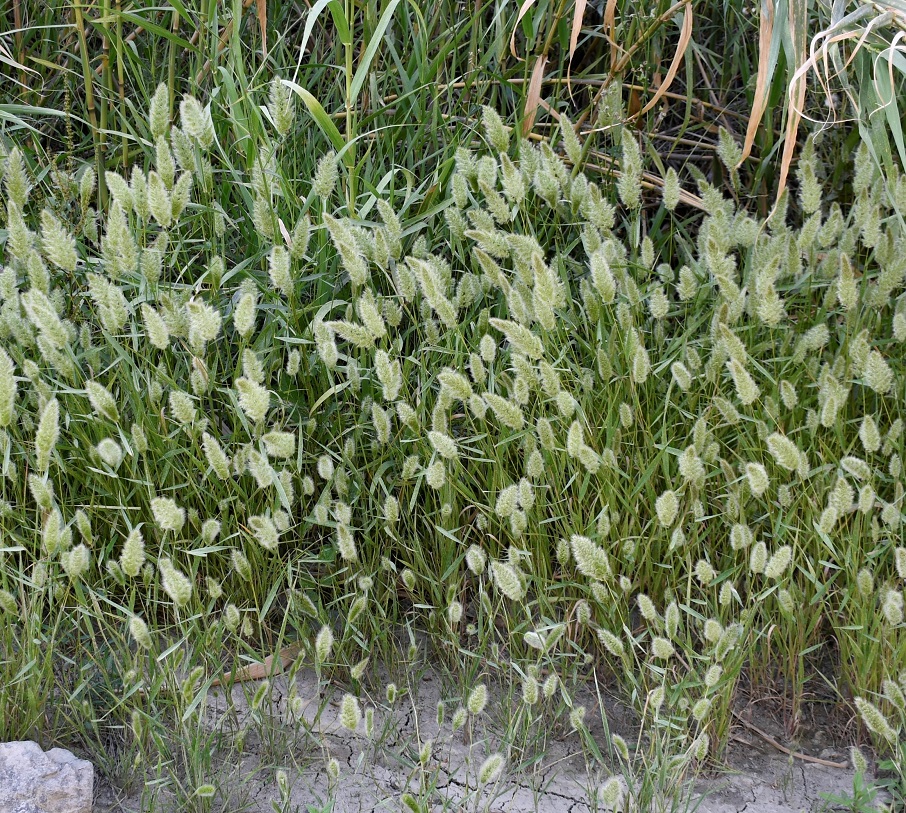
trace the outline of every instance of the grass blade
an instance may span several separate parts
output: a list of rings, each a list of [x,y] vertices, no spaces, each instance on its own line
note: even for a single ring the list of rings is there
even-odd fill
[[[292,80],[281,80],[302,99],[316,123],[337,151],[342,151],[347,144],[338,129],[319,101],[307,90]]]
[[[308,42],[318,18],[322,11],[329,5],[336,2],[334,0],[318,0],[311,8],[307,16],[302,38],[299,47],[299,58],[294,76],[294,80],[298,76],[298,72],[302,62],[302,58],[305,53]],[[345,31],[341,27],[340,34],[341,41],[349,37],[348,25],[345,24],[345,18],[341,14],[339,18],[341,26],[345,25]],[[334,22],[337,23],[338,17],[332,6],[331,11],[334,16]]]
[[[368,77],[371,64],[378,50],[400,0],[391,0],[381,16],[354,76],[350,90],[350,104],[354,106],[363,85]]]

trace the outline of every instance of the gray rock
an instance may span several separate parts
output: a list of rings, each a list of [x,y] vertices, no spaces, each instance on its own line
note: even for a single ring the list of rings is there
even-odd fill
[[[54,748],[44,753],[37,743],[30,741],[0,743],[0,813],[91,813],[93,805],[93,794],[94,770],[92,763],[77,758],[67,750]]]

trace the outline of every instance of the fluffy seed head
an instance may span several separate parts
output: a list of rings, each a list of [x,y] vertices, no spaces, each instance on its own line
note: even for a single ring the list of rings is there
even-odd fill
[[[247,291],[240,297],[233,315],[233,323],[238,333],[244,338],[249,336],[253,330],[256,322],[257,298],[255,294],[251,291]]]
[[[149,112],[149,126],[152,137],[155,141],[159,138],[165,136],[170,125],[169,118],[169,99],[168,90],[166,84],[162,82],[159,83],[151,100]]]
[[[717,574],[712,565],[706,559],[700,559],[696,562],[695,571],[696,578],[702,585],[709,585],[716,578]]]
[[[486,334],[482,336],[480,343],[480,355],[484,362],[489,365],[493,363],[496,357],[497,345],[492,336]]]
[[[862,442],[862,446],[869,455],[881,449],[881,433],[875,420],[871,415],[867,415],[862,419],[862,423],[859,427],[859,438]]]
[[[481,765],[478,772],[478,781],[480,785],[485,785],[495,781],[499,778],[505,762],[503,757],[500,753],[495,753],[488,757]]]
[[[651,648],[652,654],[656,659],[663,660],[669,660],[675,653],[674,647],[667,638],[659,637],[655,637],[652,641]]]
[[[665,631],[669,638],[675,638],[678,630],[681,618],[679,608],[676,601],[672,601],[668,606],[665,611],[664,619]]]
[[[620,777],[612,776],[601,787],[598,793],[598,797],[602,804],[604,809],[610,811],[618,811],[623,809],[624,803],[624,784]],[[665,196],[665,205],[666,203],[666,194]]]
[[[273,431],[265,434],[262,438],[268,457],[280,459],[286,459],[290,458],[295,454],[296,444],[296,438],[295,433],[282,431]]]
[[[263,420],[270,406],[270,392],[263,386],[245,377],[240,377],[236,382],[239,404],[243,411],[254,424]]]
[[[657,498],[655,506],[659,522],[663,527],[668,528],[672,525],[676,518],[679,507],[678,499],[676,493],[672,490],[665,491]]]
[[[268,109],[275,128],[280,136],[286,137],[292,129],[294,121],[294,100],[290,88],[283,82],[279,76],[275,76],[270,83]]]
[[[763,496],[769,485],[769,478],[766,470],[763,465],[755,463],[747,463],[745,469],[747,480],[752,493],[757,497]]]
[[[42,411],[35,436],[36,464],[36,470],[44,474],[48,470],[51,456],[59,439],[60,431],[59,426],[60,410],[59,403],[55,397],[47,403]]]
[[[892,370],[887,362],[878,350],[872,350],[869,355],[864,371],[863,375],[866,385],[879,394],[884,395],[890,391],[893,385],[894,375]]]
[[[188,95],[180,102],[180,116],[182,127],[187,135],[205,149],[209,149],[213,144],[215,135],[209,109],[203,107],[192,95]]]
[[[138,616],[131,616],[129,623],[129,631],[131,636],[139,646],[145,649],[150,649],[153,645],[152,639],[147,624]]]
[[[163,588],[176,606],[180,608],[189,602],[192,592],[192,582],[174,566],[169,558],[162,558],[159,563],[159,568],[161,575]]]
[[[782,380],[780,386],[780,391],[781,399],[785,407],[791,411],[795,409],[798,403],[798,396],[795,388],[793,384],[786,380]]]
[[[123,459],[123,451],[121,445],[111,438],[104,438],[96,445],[95,450],[98,456],[110,469],[114,470],[118,469]]]
[[[211,468],[219,479],[226,480],[230,478],[230,461],[217,440],[206,431],[202,436],[202,445],[206,459]]]
[[[0,589],[0,614],[5,613],[16,618],[19,614],[19,608],[15,596],[10,592],[4,589]]]
[[[857,697],[855,700],[856,707],[866,727],[874,733],[890,743],[895,743],[897,740],[897,732],[890,724],[888,720],[878,707],[861,697]]]
[[[71,272],[75,270],[78,259],[74,237],[67,231],[59,220],[48,210],[44,209],[41,214],[41,230],[42,248],[45,256],[50,263],[65,271]]]
[[[197,414],[193,399],[188,394],[178,390],[174,390],[169,395],[169,402],[171,414],[176,421],[183,426],[190,426],[195,422]]]
[[[17,386],[15,379],[15,367],[13,361],[4,349],[0,346],[0,428],[10,425],[15,415],[15,401]]]
[[[243,553],[237,549],[231,550],[231,567],[243,581],[249,582],[252,577],[252,572],[250,563]]]
[[[674,381],[681,390],[686,391],[690,388],[692,381],[692,376],[688,369],[683,363],[678,361],[671,364],[671,373]]]
[[[457,446],[453,438],[445,433],[437,431],[429,431],[428,436],[431,445],[440,456],[448,460],[456,460],[459,456]]]
[[[29,176],[23,156],[18,146],[13,148],[7,157],[4,182],[8,198],[13,203],[21,210],[25,208],[27,202],[30,186]]]
[[[486,105],[482,107],[482,121],[485,137],[494,150],[499,153],[507,153],[509,146],[510,134],[497,111]]]
[[[185,521],[185,510],[177,505],[174,500],[167,498],[154,498],[151,503],[152,512],[158,525],[162,530],[177,533],[181,531]]]
[[[466,704],[466,708],[470,714],[477,716],[483,712],[487,704],[488,698],[488,692],[485,684],[479,684],[469,693]]]
[[[437,460],[425,470],[425,479],[428,485],[436,490],[442,488],[446,482],[446,471],[443,464],[440,460]]]
[[[606,551],[594,544],[592,540],[587,537],[579,535],[573,535],[570,542],[572,553],[579,571],[588,578],[598,581],[608,581],[612,576],[612,569]]]
[[[742,364],[736,358],[732,358],[726,363],[736,388],[737,395],[742,403],[747,406],[757,400],[760,394],[760,390],[754,380]]]
[[[901,579],[906,580],[906,547],[899,546],[894,549],[894,560],[896,572]]]
[[[637,603],[640,611],[644,619],[650,623],[659,623],[660,620],[655,606],[650,597],[645,594],[640,593],[637,597]]]
[[[330,152],[321,157],[318,163],[312,187],[312,190],[315,196],[323,200],[329,198],[336,186],[338,179],[338,163],[336,153]]]
[[[334,642],[334,638],[331,628],[325,625],[321,629],[318,634],[315,641],[315,654],[316,664],[320,665],[326,662],[330,656]]]
[[[841,468],[849,474],[859,480],[869,480],[871,477],[871,468],[866,462],[855,456],[846,456],[840,462]]]
[[[887,589],[883,595],[881,603],[881,610],[884,617],[888,624],[892,626],[897,626],[903,622],[904,614],[904,599],[903,595],[900,591],[893,589]]]
[[[189,342],[194,352],[198,355],[202,354],[207,343],[213,341],[218,336],[221,326],[221,319],[219,311],[212,306],[199,300],[194,300],[187,303],[186,308],[189,324]]]
[[[106,418],[115,423],[119,421],[119,415],[115,398],[106,387],[95,381],[88,381],[85,386],[88,397],[92,407],[97,414]]]
[[[207,519],[202,526],[201,537],[205,544],[212,545],[219,535],[221,530],[221,524],[218,520],[212,519]]]
[[[517,572],[511,565],[496,560],[491,562],[491,572],[495,583],[500,590],[506,597],[515,602],[519,602],[524,598],[525,592],[525,587]]]
[[[767,577],[778,581],[785,573],[789,566],[792,559],[792,550],[790,546],[784,545],[773,554],[765,567],[764,572]]]
[[[801,457],[801,452],[794,442],[784,435],[775,432],[768,437],[766,441],[768,449],[775,460],[781,467],[789,471],[795,471],[799,468]]]
[[[750,556],[749,568],[751,572],[757,574],[764,573],[768,560],[767,548],[763,541],[760,541],[753,546]]]
[[[466,562],[470,571],[476,575],[480,575],[484,570],[486,565],[487,557],[485,552],[478,546],[472,543],[466,553]]]
[[[620,658],[624,656],[625,652],[624,645],[620,638],[602,627],[597,630],[597,636],[600,642],[611,655]]]
[[[339,523],[337,527],[337,548],[343,561],[355,561],[357,558],[357,550],[353,534],[351,529],[346,523]]]
[[[731,547],[735,550],[741,550],[746,548],[753,542],[754,538],[752,531],[747,525],[740,523],[735,523],[731,529],[730,536]]]
[[[361,710],[358,699],[353,695],[348,693],[342,698],[340,713],[339,717],[341,725],[347,730],[354,733],[358,727],[361,720]]]
[[[703,633],[706,640],[714,645],[720,640],[724,633],[723,629],[719,622],[714,619],[709,618],[705,622],[703,629]]]
[[[275,551],[279,544],[279,533],[272,519],[264,515],[255,515],[248,518],[247,522],[254,538],[262,547],[269,551]]]
[[[485,393],[483,399],[490,409],[494,412],[495,416],[500,423],[516,431],[522,431],[525,421],[524,415],[519,405],[494,393]]]
[[[666,209],[671,212],[674,211],[679,202],[681,189],[677,172],[672,166],[668,170],[664,180],[663,195],[663,202]]]
[[[86,572],[90,565],[91,559],[90,552],[83,542],[60,555],[60,561],[63,568],[67,575],[72,581],[76,581]]]
[[[141,310],[145,326],[147,336],[152,345],[159,349],[165,349],[169,346],[170,334],[169,329],[165,321],[154,308],[146,303],[142,303]]]

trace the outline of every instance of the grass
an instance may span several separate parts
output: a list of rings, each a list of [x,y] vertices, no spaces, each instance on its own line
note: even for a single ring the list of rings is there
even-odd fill
[[[802,142],[790,191],[773,206],[786,161],[780,150],[791,53],[756,78],[764,58],[745,41],[717,51],[728,24],[756,29],[743,8],[660,4],[646,19],[617,5],[607,37],[637,46],[613,57],[599,26],[578,27],[572,5],[482,6],[329,3],[297,17],[286,3],[259,18],[236,2],[139,11],[108,0],[62,8],[13,4],[18,22],[2,42],[4,81],[16,98],[2,106],[5,219],[0,317],[3,404],[0,576],[0,736],[80,745],[118,787],[147,786],[142,803],[206,811],[229,803],[229,780],[218,766],[235,763],[251,730],[278,763],[287,736],[265,714],[269,684],[250,685],[251,724],[226,715],[211,732],[211,684],[239,658],[258,660],[293,642],[302,648],[293,670],[314,669],[325,698],[336,688],[376,699],[428,657],[456,680],[444,731],[476,685],[490,681],[504,699],[499,724],[508,748],[532,748],[538,724],[572,730],[591,764],[625,775],[638,809],[679,804],[687,781],[724,752],[742,678],[758,693],[781,687],[788,734],[798,731],[811,665],[821,660],[839,698],[871,701],[888,728],[862,713],[903,793],[902,730],[903,594],[903,261],[904,182],[887,139],[899,149],[896,112]],[[589,666],[635,709],[643,733],[635,744],[591,735],[575,696]],[[414,754],[412,810],[436,796],[432,759]],[[748,112],[767,108],[749,160],[740,165]],[[672,88],[646,113],[652,86],[668,75],[676,55]],[[822,7],[785,23],[813,31]],[[857,64],[886,46],[874,39],[856,49]]]

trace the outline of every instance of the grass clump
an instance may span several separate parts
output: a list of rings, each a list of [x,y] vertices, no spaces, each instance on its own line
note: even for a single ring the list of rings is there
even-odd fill
[[[488,702],[479,664],[519,684],[521,719],[534,720],[540,696],[605,764],[656,761],[658,788],[628,784],[626,794],[670,795],[728,740],[732,704],[744,667],[756,689],[783,678],[790,731],[798,726],[810,655],[827,650],[840,684],[859,697],[893,690],[887,672],[905,657],[902,554],[904,333],[903,176],[878,173],[865,152],[858,157],[854,207],[824,206],[802,164],[804,223],[791,226],[781,205],[767,221],[753,218],[703,180],[697,187],[707,213],[694,241],[652,242],[640,193],[644,154],[629,129],[620,134],[624,165],[616,202],[548,142],[517,141],[493,110],[484,113],[485,142],[436,172],[449,195],[436,212],[418,213],[403,192],[352,194],[343,162],[328,153],[299,196],[281,171],[282,136],[292,128],[290,98],[279,85],[267,91],[275,132],[258,134],[250,172],[231,160],[239,145],[217,140],[211,107],[187,95],[174,125],[152,104],[145,160],[126,177],[107,171],[108,200],[98,210],[94,169],[86,165],[54,187],[33,177],[15,146],[4,160],[6,233],[0,278],[1,609],[0,736],[118,737],[136,776],[166,772],[181,801],[204,810],[214,781],[212,736],[201,724],[210,689],[230,652],[268,654],[290,639],[320,679],[369,684],[368,657],[393,659],[399,629],[426,631],[434,651],[469,678],[462,708],[478,716]],[[652,736],[636,755],[614,735],[608,762],[590,735],[571,683],[593,665],[613,678]],[[224,207],[217,188],[227,180],[240,185],[248,205]],[[506,757],[496,752],[477,770],[480,784],[496,782]],[[343,697],[342,724],[353,731],[363,720],[358,697]],[[667,231],[678,199],[675,177],[656,216]],[[883,740],[892,730],[865,720]]]

